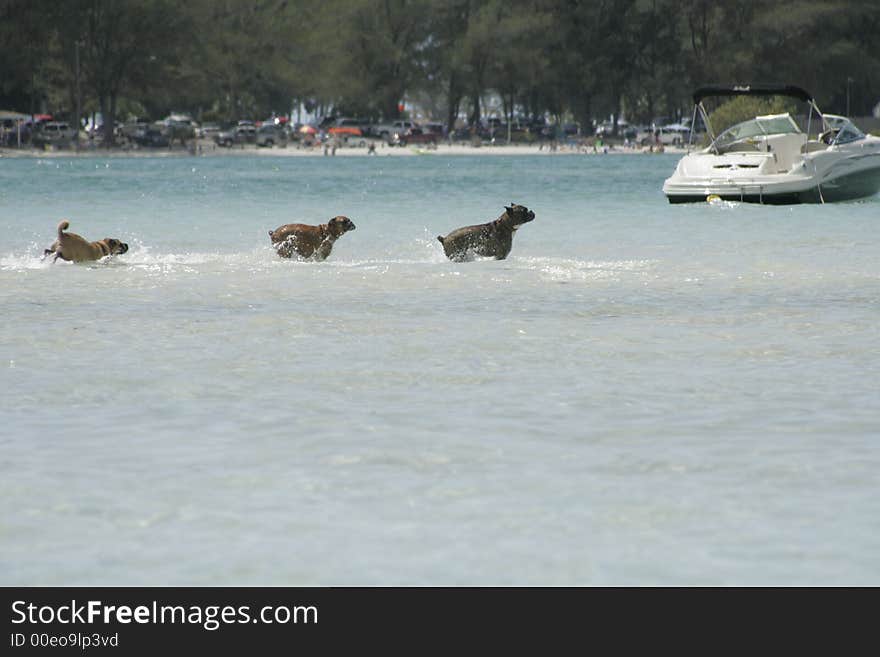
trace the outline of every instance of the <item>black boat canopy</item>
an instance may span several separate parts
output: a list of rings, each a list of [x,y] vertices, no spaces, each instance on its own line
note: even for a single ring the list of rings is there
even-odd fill
[[[790,86],[740,85],[736,86],[715,86],[703,87],[696,90],[693,95],[694,105],[699,104],[703,98],[714,96],[731,96],[748,95],[761,96],[782,95],[796,98],[804,102],[811,102],[813,99],[811,94],[800,87]]]

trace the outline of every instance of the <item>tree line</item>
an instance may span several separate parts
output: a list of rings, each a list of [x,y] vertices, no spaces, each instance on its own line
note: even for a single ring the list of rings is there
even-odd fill
[[[460,116],[473,126],[485,118],[487,97],[500,98],[500,113],[508,120],[548,117],[587,125],[610,116],[646,123],[659,116],[676,117],[689,110],[691,93],[696,86],[714,83],[786,83],[807,87],[825,110],[866,116],[880,99],[880,2],[874,0],[563,0],[65,0],[0,0],[0,107],[33,113],[44,110],[63,117],[100,110],[110,143],[114,122],[129,115],[157,117],[184,110],[203,120],[229,121],[287,113],[300,103],[311,111],[387,119],[399,118],[402,100],[414,101],[451,127]]]

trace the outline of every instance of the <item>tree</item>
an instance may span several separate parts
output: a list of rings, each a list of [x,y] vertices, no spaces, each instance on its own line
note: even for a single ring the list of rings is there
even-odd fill
[[[764,78],[798,84],[812,91],[823,109],[840,113],[846,112],[846,98],[849,92],[851,102],[850,113],[868,114],[877,97],[880,86],[880,4],[873,0],[816,0],[797,3],[784,9],[768,1],[761,3],[755,14],[751,28],[757,35],[753,66]]]
[[[190,28],[176,10],[176,4],[170,0],[128,0],[121,2],[110,0],[70,0],[54,5],[53,15],[57,32],[63,43],[62,50],[68,52],[76,42],[81,43],[80,56],[83,75],[96,99],[104,121],[104,144],[109,147],[114,144],[114,132],[119,101],[122,94],[126,92],[147,98],[167,69],[175,63],[176,45],[182,36],[190,32]]]
[[[635,119],[648,124],[661,114],[670,115],[678,108],[682,97],[686,97],[690,91],[687,84],[686,72],[680,57],[679,10],[680,0],[641,0],[636,4],[633,18],[634,42],[637,46],[634,53],[634,72],[627,85],[627,114],[631,121]]]
[[[529,0],[508,3],[499,15],[494,35],[495,44],[491,66],[492,85],[502,98],[509,136],[517,102],[534,98],[541,90],[543,81],[547,78],[550,63],[546,53],[549,47],[548,41],[555,39],[552,17]]]
[[[52,58],[47,45],[51,42],[52,34],[51,25],[43,18],[43,11],[50,4],[46,1],[22,0],[0,0],[0,61],[2,65],[0,77],[0,109],[12,108],[37,112],[49,92],[50,80],[46,79],[44,73]]]
[[[548,113],[590,126],[594,116],[627,114],[648,121],[659,114],[678,115],[695,87],[712,83],[794,83],[813,91],[824,110],[866,115],[877,101],[880,84],[880,4],[875,0],[807,0],[784,4],[768,0],[353,0],[187,0],[0,0],[0,104],[19,110],[66,112],[75,104],[78,54],[83,107],[93,105],[104,114],[106,142],[112,144],[114,122],[124,107],[154,115],[171,110],[211,108],[221,119],[252,118],[290,109],[295,99],[319,109],[328,107],[374,117],[396,118],[401,101],[419,94],[453,127],[462,107],[469,105],[471,125],[479,124],[488,94],[499,94],[508,120],[521,111],[536,119]]]
[[[601,78],[601,67],[598,60],[602,47],[602,34],[599,26],[600,13],[599,6],[591,0],[549,0],[548,9],[556,18],[555,29],[560,33],[561,47],[553,53],[551,66],[559,93],[564,102],[557,109],[557,113],[566,107],[582,127],[592,126],[594,103]]]
[[[462,42],[466,33],[471,14],[479,3],[475,0],[435,0],[430,12],[432,20],[431,31],[433,48],[429,53],[431,57],[427,68],[440,93],[445,96],[445,112],[446,124],[450,131],[454,130],[465,91],[465,81],[466,75],[464,58],[462,56]]]
[[[186,45],[186,56],[181,58],[178,74],[182,84],[176,86],[175,93],[185,93],[188,106],[214,106],[215,112],[225,120],[261,117],[279,111],[286,113],[290,108],[295,95],[303,96],[312,92],[311,88],[296,84],[299,79],[308,80],[302,66],[303,26],[309,25],[310,9],[295,6],[285,0],[268,0],[245,2],[241,0],[193,0],[184,7],[193,24],[204,23],[211,28],[196,31]]]
[[[386,0],[371,2],[347,0],[334,0],[324,4],[322,11],[316,16],[309,45],[323,55],[317,62],[316,70],[318,94],[327,102],[353,110],[357,113],[383,116],[388,119],[399,117],[399,106],[408,91],[423,77],[431,44],[428,0]]]

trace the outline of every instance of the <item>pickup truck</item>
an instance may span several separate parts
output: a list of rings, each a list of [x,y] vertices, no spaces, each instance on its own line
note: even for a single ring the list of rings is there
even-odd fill
[[[65,145],[76,138],[77,131],[64,122],[53,122],[40,123],[33,134],[32,140],[34,144],[39,146],[48,145]]]
[[[371,131],[373,135],[382,139],[389,143],[393,140],[395,134],[402,134],[411,129],[420,127],[415,122],[406,120],[398,120],[389,122],[377,124],[373,126]]]
[[[159,126],[151,125],[146,128],[142,131],[136,133],[132,138],[138,145],[146,147],[168,147],[170,144],[170,138]]]
[[[272,147],[276,145],[282,147],[286,147],[288,142],[288,135],[285,128],[271,124],[265,124],[257,129],[255,142],[257,147]]]
[[[230,147],[234,144],[256,143],[256,128],[252,125],[238,125],[233,128],[217,133],[214,138],[215,143],[220,146]]]
[[[394,134],[390,141],[390,145],[397,145],[404,147],[409,144],[424,143],[436,146],[437,142],[437,135],[431,132],[426,132],[419,128],[415,127],[403,132]]]

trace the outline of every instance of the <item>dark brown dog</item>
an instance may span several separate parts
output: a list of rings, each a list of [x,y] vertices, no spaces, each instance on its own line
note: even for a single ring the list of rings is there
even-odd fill
[[[78,262],[98,260],[106,256],[126,253],[129,248],[127,244],[113,238],[106,238],[91,243],[77,234],[64,232],[69,226],[68,220],[62,220],[58,226],[58,237],[51,247],[44,250],[44,258],[52,253],[56,254],[53,263],[59,258],[68,261]]]
[[[444,237],[438,236],[447,257],[454,261],[464,261],[473,260],[474,256],[493,257],[498,260],[505,259],[511,251],[513,234],[522,224],[532,221],[535,217],[535,213],[524,206],[513,204],[505,207],[505,212],[496,220],[485,224],[464,227],[455,230]]]
[[[325,260],[331,252],[334,242],[347,232],[356,229],[355,225],[347,216],[335,216],[326,223],[316,226],[301,224],[285,224],[268,233],[279,256],[286,258],[297,257],[304,259]]]

